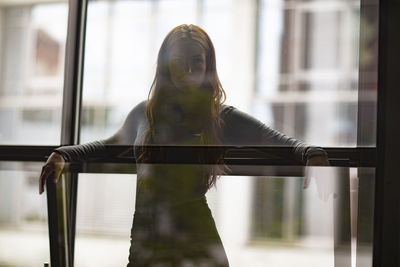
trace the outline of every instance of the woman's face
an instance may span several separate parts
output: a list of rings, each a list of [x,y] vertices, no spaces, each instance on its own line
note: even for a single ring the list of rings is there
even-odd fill
[[[206,54],[204,50],[200,44],[196,41],[189,39],[183,39],[174,43],[170,48],[168,54],[168,65],[170,74],[170,78],[173,83],[178,89],[183,90],[186,88],[190,88],[195,87],[197,88],[201,86],[204,80],[206,72]]]

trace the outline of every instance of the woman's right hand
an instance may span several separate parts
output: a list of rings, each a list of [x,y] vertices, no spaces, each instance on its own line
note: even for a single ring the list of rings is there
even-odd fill
[[[65,165],[65,161],[63,157],[59,153],[55,152],[53,152],[50,156],[45,164],[42,168],[41,174],[39,180],[39,194],[41,194],[44,192],[44,188],[45,184],[48,179],[52,178],[53,182],[56,184],[63,170]]]

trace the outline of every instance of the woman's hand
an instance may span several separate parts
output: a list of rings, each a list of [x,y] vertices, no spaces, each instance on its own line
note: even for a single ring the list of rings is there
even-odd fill
[[[39,180],[39,194],[41,194],[44,192],[44,188],[46,181],[50,178],[52,178],[53,182],[56,184],[63,170],[65,165],[65,161],[63,157],[59,153],[55,152],[53,152],[50,156],[45,164],[42,168],[41,174]]]
[[[319,156],[314,156],[307,159],[306,166],[330,166],[330,164],[326,156],[321,155]],[[304,189],[308,188],[309,185],[311,181],[311,176],[306,174],[303,187]]]
[[[308,159],[307,158],[306,166],[330,166],[330,164],[326,156],[322,156],[322,155],[320,156],[314,156]]]

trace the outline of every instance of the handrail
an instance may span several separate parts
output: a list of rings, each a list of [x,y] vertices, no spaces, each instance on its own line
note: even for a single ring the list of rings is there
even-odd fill
[[[156,155],[152,160],[145,163],[170,164],[215,164],[216,156],[222,158],[224,164],[229,165],[281,166],[300,166],[305,165],[293,157],[292,151],[292,147],[268,146],[180,146],[169,145],[165,146],[145,146]],[[356,147],[352,148],[330,147],[325,147],[331,166],[336,167],[376,167],[376,147]],[[0,147],[0,161],[23,161],[44,162],[46,159],[57,146],[20,146],[4,145]],[[99,159],[94,157],[88,159],[86,163],[131,163],[136,162],[134,155],[134,150],[143,148],[129,145],[105,145],[106,153],[111,156]],[[199,162],[198,155],[202,155],[203,161]]]

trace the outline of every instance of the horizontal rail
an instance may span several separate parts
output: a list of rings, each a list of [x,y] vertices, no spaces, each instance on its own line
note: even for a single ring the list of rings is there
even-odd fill
[[[222,159],[223,164],[232,166],[236,165],[259,166],[300,166],[305,165],[293,157],[292,147],[264,146],[170,146],[144,146],[156,156],[145,163],[162,164],[215,164],[217,158]],[[376,167],[376,148],[372,147],[340,148],[341,147],[328,147],[323,148],[327,153],[331,166],[344,167]],[[44,162],[51,153],[57,146],[0,146],[0,161],[21,161]],[[142,149],[143,146],[137,147],[129,145],[107,145],[103,154],[110,155],[109,157],[97,158],[88,158],[85,163],[135,163],[134,149]],[[72,163],[79,166],[82,162]],[[199,155],[203,159],[199,163]]]

